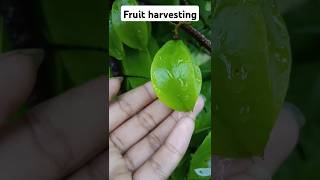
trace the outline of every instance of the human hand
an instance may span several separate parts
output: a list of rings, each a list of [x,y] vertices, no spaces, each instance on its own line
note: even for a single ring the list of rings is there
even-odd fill
[[[34,49],[32,50],[19,50],[0,55],[0,170],[0,180],[55,180],[59,179],[76,180],[99,180],[107,178],[107,173],[105,169],[107,165],[106,138],[107,117],[106,116],[106,98],[107,87],[106,89],[107,78],[103,77],[99,78],[40,104],[30,109],[26,116],[16,122],[8,122],[9,117],[19,109],[23,103],[24,105],[30,95],[36,80],[38,69],[42,61],[44,55],[43,51]]]
[[[299,130],[304,122],[304,118],[302,114],[294,105],[286,103],[283,107],[279,115],[278,119],[272,132],[268,143],[265,150],[264,159],[256,157],[251,159],[228,159],[215,156],[213,159],[213,179],[218,180],[271,180],[273,176],[280,166],[287,158],[291,152],[294,148],[298,140]]]
[[[111,103],[109,109],[109,179],[114,180],[128,180],[135,179],[140,180],[149,179],[155,180],[166,179],[176,167],[186,151],[192,135],[194,127],[194,120],[197,115],[202,109],[204,105],[204,99],[200,96],[192,112],[184,113],[173,111],[164,105],[156,98],[150,82],[120,96],[117,100]],[[116,95],[120,87],[121,82],[121,78],[113,78],[109,80],[109,101]]]

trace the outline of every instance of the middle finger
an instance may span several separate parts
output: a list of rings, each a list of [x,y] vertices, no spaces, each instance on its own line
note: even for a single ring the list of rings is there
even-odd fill
[[[125,123],[115,130],[110,134],[110,138],[118,148],[121,152],[125,152],[130,147],[142,138],[152,130],[164,119],[173,111],[167,107],[158,100],[156,100],[139,113],[131,118]]]

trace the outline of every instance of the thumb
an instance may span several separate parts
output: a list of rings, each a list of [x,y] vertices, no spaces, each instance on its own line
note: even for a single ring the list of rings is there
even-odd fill
[[[0,55],[0,118],[0,126],[8,116],[16,111],[27,98],[30,94],[33,88],[36,78],[37,71],[43,59],[44,55],[43,50],[37,49],[25,49],[23,50],[18,50],[7,53]]]

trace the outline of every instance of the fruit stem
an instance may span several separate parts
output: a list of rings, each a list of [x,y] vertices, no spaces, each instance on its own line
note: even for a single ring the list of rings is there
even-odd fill
[[[192,36],[195,40],[199,42],[199,44],[205,48],[211,53],[212,53],[211,41],[204,35],[196,29],[189,24],[190,23],[182,22],[169,22],[174,25],[175,25],[175,31],[174,29],[175,34],[174,39],[179,39],[179,35],[178,31],[180,27],[186,32]]]
[[[179,33],[179,29],[183,24],[185,22],[177,22],[179,23],[175,24],[174,32],[174,36],[173,39],[175,40],[179,40],[180,38]]]

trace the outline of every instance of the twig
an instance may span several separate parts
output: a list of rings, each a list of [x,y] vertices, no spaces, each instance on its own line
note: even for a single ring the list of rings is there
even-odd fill
[[[200,45],[206,48],[210,53],[212,52],[211,41],[204,35],[196,29],[190,25],[183,23],[185,24],[180,25],[180,26],[183,30],[191,35],[194,39],[198,41]],[[172,23],[176,25],[180,23],[177,22],[174,22]]]

